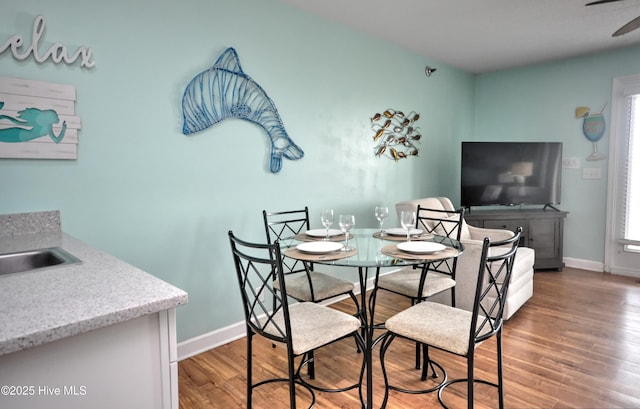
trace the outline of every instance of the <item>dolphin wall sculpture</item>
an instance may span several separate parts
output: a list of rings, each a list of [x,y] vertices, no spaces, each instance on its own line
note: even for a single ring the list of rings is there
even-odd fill
[[[250,121],[262,127],[267,133],[271,141],[270,156],[270,171],[275,174],[282,169],[282,157],[292,160],[301,159],[305,153],[291,140],[286,131],[274,103],[257,83],[243,71],[236,50],[230,47],[223,52],[212,67],[198,74],[189,82],[184,93],[182,103],[184,123],[182,132],[186,135],[201,131],[227,118],[238,118]]]

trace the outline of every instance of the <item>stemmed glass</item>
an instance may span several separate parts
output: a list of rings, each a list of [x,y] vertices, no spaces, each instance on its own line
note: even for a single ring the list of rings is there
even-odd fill
[[[379,205],[381,206],[376,206],[375,209],[374,213],[376,218],[379,222],[380,228],[379,236],[384,236],[385,234],[383,230],[383,225],[384,221],[388,216],[389,213],[388,208],[386,205]]]
[[[327,209],[322,211],[321,216],[321,222],[324,227],[325,227],[326,231],[326,236],[324,239],[325,241],[329,241],[329,229],[332,224],[333,224],[334,218],[334,214],[333,209]]]
[[[349,231],[354,227],[355,223],[355,215],[339,215],[339,225],[341,229],[345,234],[346,241],[345,245],[342,249],[342,251],[350,251],[354,249],[349,246]]]
[[[410,232],[413,227],[414,227],[415,223],[415,212],[411,211],[402,211],[401,214],[401,220],[400,220],[402,228],[406,230],[407,234],[407,242],[411,241],[410,240]]]

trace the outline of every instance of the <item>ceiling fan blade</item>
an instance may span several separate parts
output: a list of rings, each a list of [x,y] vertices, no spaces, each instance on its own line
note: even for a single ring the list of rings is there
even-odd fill
[[[621,0],[598,0],[596,1],[595,1],[585,4],[585,6],[589,6],[603,4],[613,2],[623,1]]]
[[[626,34],[639,28],[640,28],[640,16],[639,16],[629,22],[612,34],[613,37],[622,36],[620,35]]]

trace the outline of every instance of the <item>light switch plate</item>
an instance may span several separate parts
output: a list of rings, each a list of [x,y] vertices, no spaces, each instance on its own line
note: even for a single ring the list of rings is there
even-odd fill
[[[583,170],[582,178],[585,179],[601,179],[601,169],[599,168],[588,168],[584,167]]]
[[[580,158],[563,158],[562,161],[562,167],[568,169],[579,169],[581,166],[581,162]]]

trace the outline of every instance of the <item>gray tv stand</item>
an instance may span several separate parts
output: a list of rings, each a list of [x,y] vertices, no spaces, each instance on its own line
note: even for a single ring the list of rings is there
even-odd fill
[[[465,212],[465,219],[467,223],[473,226],[488,228],[506,229],[515,231],[520,225],[523,229],[520,245],[535,249],[535,269],[555,269],[562,272],[563,266],[563,232],[564,220],[569,212],[549,209],[545,207],[544,209],[515,209],[481,210],[472,209]]]

